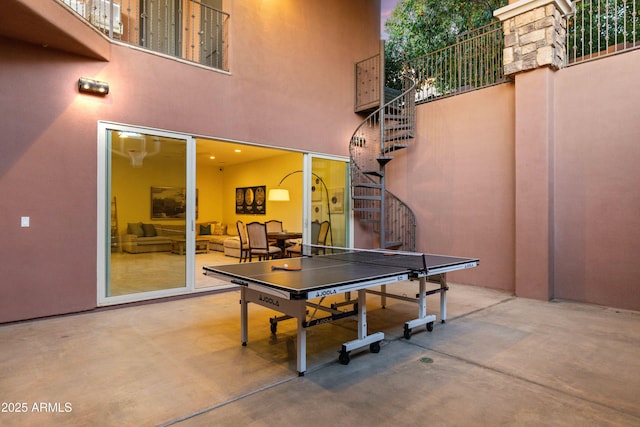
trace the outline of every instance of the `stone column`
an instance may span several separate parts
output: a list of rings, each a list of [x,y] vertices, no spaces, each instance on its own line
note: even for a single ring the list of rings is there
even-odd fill
[[[554,298],[554,258],[555,252],[554,221],[554,71],[563,67],[565,60],[565,39],[566,25],[563,15],[570,11],[572,2],[563,0],[520,0],[493,12],[503,23],[505,41],[504,56],[504,73],[515,80],[515,237],[515,292],[517,296],[546,300]]]
[[[495,11],[494,15],[503,22],[504,40],[505,44],[503,54],[504,75],[511,76],[520,72],[547,66],[555,70],[562,68],[565,62],[566,52],[565,44],[566,36],[566,21],[563,17],[571,10],[571,1],[565,0],[521,0]]]

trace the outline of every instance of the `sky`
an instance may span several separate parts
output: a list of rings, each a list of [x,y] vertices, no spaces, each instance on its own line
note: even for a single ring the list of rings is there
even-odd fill
[[[388,40],[388,36],[385,31],[385,24],[386,20],[389,16],[394,8],[396,4],[400,0],[381,0],[381,35],[383,39]]]

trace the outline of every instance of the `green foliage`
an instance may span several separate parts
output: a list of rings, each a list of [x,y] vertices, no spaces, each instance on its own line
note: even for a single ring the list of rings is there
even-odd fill
[[[399,88],[402,65],[406,61],[418,57],[445,47],[456,42],[457,36],[475,28],[485,25],[493,21],[493,11],[508,4],[508,0],[401,0],[397,5],[386,23],[386,30],[389,35],[389,39],[385,46],[385,73],[387,80],[386,85],[390,87]]]

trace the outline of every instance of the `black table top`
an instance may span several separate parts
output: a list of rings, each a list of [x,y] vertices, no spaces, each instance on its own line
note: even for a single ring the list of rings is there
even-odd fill
[[[272,260],[268,261],[222,265],[204,267],[205,272],[215,273],[232,278],[232,282],[241,285],[258,284],[299,294],[322,289],[397,276],[405,274],[410,277],[433,274],[478,266],[478,259],[426,254],[415,254],[375,251],[364,252],[356,251],[344,253]],[[272,269],[273,265],[280,268],[286,264],[290,268],[297,269],[292,271],[288,270]]]

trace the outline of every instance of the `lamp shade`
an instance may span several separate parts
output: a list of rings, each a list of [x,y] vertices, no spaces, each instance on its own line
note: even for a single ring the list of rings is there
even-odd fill
[[[268,199],[270,201],[288,201],[290,200],[289,193],[287,189],[275,188],[277,189],[271,189],[269,190]]]

